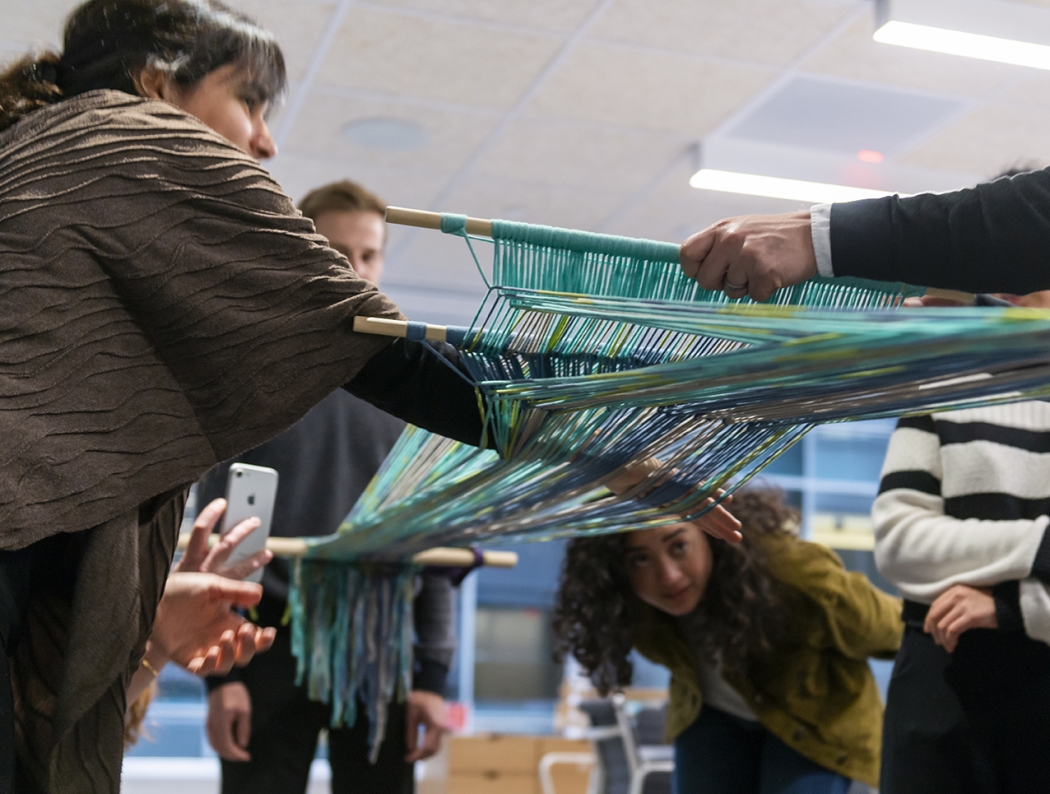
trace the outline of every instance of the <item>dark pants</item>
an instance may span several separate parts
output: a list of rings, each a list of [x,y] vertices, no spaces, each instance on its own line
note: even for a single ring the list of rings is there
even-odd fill
[[[807,759],[783,743],[758,722],[744,720],[709,706],[704,706],[696,721],[675,740],[674,794],[846,794],[851,783],[848,779]]]
[[[12,686],[11,661],[23,632],[31,598],[43,587],[52,585],[57,581],[70,588],[75,577],[77,544],[82,538],[82,533],[54,535],[20,550],[0,552],[0,794],[31,789],[24,780],[19,784],[20,775],[15,750],[14,696]]]
[[[289,630],[281,626],[272,650],[255,658],[240,674],[252,698],[252,729],[248,749],[252,758],[250,762],[222,761],[222,794],[292,794],[306,791],[311,763],[315,756],[319,732],[329,725],[331,714],[329,706],[308,699],[304,688],[294,686],[295,660],[290,651]],[[413,766],[403,761],[407,752],[405,704],[392,703],[389,710],[387,727],[377,763],[371,764],[368,758],[368,720],[362,704],[358,702],[358,717],[352,728],[329,729],[329,761],[332,773],[331,789],[334,794],[411,794],[414,790]]]
[[[1023,794],[1050,790],[1050,647],[1021,634],[977,629],[964,633],[955,651],[950,655],[918,627],[908,626],[895,663],[888,694],[884,726],[881,789],[884,794]]]
[[[14,708],[10,662],[9,658],[17,645],[25,618],[29,600],[33,553],[30,547],[14,552],[0,552],[0,792],[10,792],[14,790],[15,769]]]

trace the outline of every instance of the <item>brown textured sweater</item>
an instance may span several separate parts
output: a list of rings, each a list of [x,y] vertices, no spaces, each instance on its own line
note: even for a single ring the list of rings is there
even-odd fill
[[[19,755],[37,789],[55,792],[118,791],[126,685],[141,656],[170,563],[187,487],[212,465],[281,432],[336,387],[347,382],[390,341],[351,333],[353,315],[400,318],[396,305],[349,269],[258,164],[201,123],[167,104],[99,90],[38,111],[0,135],[0,551],[17,549],[57,533],[82,533],[75,545],[75,582],[37,594],[13,665]]]

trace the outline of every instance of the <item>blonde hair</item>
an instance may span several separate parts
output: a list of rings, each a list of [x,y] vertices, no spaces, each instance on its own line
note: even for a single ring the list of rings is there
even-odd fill
[[[373,212],[383,217],[386,211],[386,203],[380,198],[357,183],[349,180],[341,180],[312,190],[299,202],[299,208],[303,215],[315,221],[324,212]]]
[[[154,680],[128,707],[126,714],[124,732],[124,747],[126,752],[142,738],[149,740],[150,738],[143,725],[150,704],[157,693],[157,684]]]

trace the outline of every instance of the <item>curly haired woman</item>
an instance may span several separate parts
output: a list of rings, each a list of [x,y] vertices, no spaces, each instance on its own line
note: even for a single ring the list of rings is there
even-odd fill
[[[572,653],[603,694],[632,680],[631,648],[671,670],[667,733],[675,745],[675,789],[680,794],[843,794],[852,778],[877,786],[882,706],[867,658],[893,656],[901,641],[900,602],[877,589],[862,574],[847,572],[836,555],[822,546],[800,540],[790,531],[798,517],[774,492],[754,489],[739,492],[728,508],[743,524],[744,542],[734,545],[710,539],[693,524],[676,524],[615,535],[580,538],[569,543],[558,595],[555,624],[561,654]]]

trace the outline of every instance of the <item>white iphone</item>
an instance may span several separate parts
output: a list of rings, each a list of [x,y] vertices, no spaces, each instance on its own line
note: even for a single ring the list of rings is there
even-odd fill
[[[262,524],[235,548],[226,564],[232,565],[264,549],[270,531],[279,475],[275,469],[234,462],[230,467],[226,487],[227,505],[220,534],[224,536],[243,520],[256,516]],[[260,582],[264,571],[260,568],[245,578],[246,581]]]

